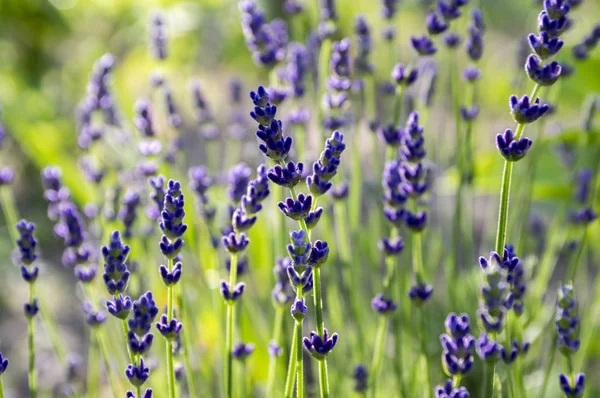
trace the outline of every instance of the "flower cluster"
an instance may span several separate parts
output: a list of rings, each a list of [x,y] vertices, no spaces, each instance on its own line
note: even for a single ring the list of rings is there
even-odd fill
[[[429,12],[426,18],[426,25],[429,35],[438,35],[447,31],[449,28],[452,21],[459,18],[462,15],[461,8],[467,4],[469,0],[451,0],[447,1],[443,0],[438,0],[436,9]],[[448,48],[456,48],[461,42],[461,38],[458,34],[451,32],[447,32],[443,40]],[[478,32],[471,32],[471,39],[473,38],[473,34]]]
[[[168,54],[167,50],[168,40],[167,30],[165,20],[165,16],[162,12],[157,10],[153,14],[151,17],[149,29],[149,47],[154,58],[158,60],[165,60]]]
[[[138,146],[138,151],[145,158],[139,161],[137,168],[139,173],[143,176],[147,177],[155,175],[158,170],[158,165],[155,158],[161,153],[162,149],[161,143],[155,139],[155,130],[152,109],[152,105],[148,100],[142,99],[138,99],[134,106],[134,124],[141,135],[142,139]]]
[[[274,20],[267,24],[264,13],[259,7],[254,0],[245,0],[239,3],[239,8],[242,14],[241,17],[242,28],[247,45],[252,54],[254,62],[259,66],[272,67],[283,60],[288,39],[287,26],[282,20]]]
[[[589,57],[589,53],[594,50],[597,46],[600,39],[600,24],[596,24],[590,33],[583,38],[581,42],[573,47],[572,51],[574,59],[581,61],[585,60]]]
[[[33,285],[37,279],[39,271],[39,267],[33,264],[37,258],[36,248],[37,246],[37,240],[34,235],[35,228],[35,224],[29,222],[25,220],[22,220],[17,223],[16,228],[19,234],[19,238],[16,243],[19,251],[17,262],[20,267],[21,275],[24,281],[30,285],[29,288],[31,293],[29,302],[25,303],[24,308],[26,318],[32,318],[38,313],[39,309],[37,298],[33,297]]]
[[[469,398],[470,395],[466,388],[462,386],[454,389],[452,380],[447,380],[443,386],[437,386],[435,392],[435,398]]]
[[[112,71],[114,67],[116,60],[114,56],[110,54],[104,54],[100,59],[95,62],[87,87],[87,93],[77,108],[77,128],[79,136],[78,141],[80,147],[85,150],[89,149],[92,143],[103,137],[106,126],[120,127],[121,123],[109,85]],[[103,115],[102,122],[98,123],[92,115],[97,111]]]
[[[276,162],[280,162],[285,161],[292,146],[292,138],[283,136],[282,121],[275,118],[278,106],[270,104],[270,97],[268,92],[263,86],[259,86],[256,92],[250,91],[250,97],[255,105],[254,109],[250,114],[253,119],[259,124],[256,135],[263,143],[258,146],[262,153]]]
[[[567,359],[571,363],[571,357],[579,350],[580,344],[580,337],[579,339],[580,328],[578,312],[578,303],[576,299],[574,290],[571,285],[564,285],[559,289],[557,301],[557,313],[555,319],[557,338],[557,346],[559,350]],[[570,374],[560,374],[559,379],[561,388],[567,397],[580,397],[583,393],[585,385],[585,374],[579,373],[574,375],[570,364]]]
[[[134,301],[132,305],[132,311],[133,317],[128,320],[128,344],[130,353],[134,356],[135,362],[128,365],[125,374],[131,384],[135,387],[141,387],[149,377],[150,371],[149,367],[145,364],[142,356],[146,355],[152,346],[154,335],[150,332],[152,325],[159,311],[155,303],[151,292],[146,292],[140,296],[138,300]],[[152,397],[152,389],[147,389],[142,397]],[[133,393],[128,392],[131,397]]]
[[[450,313],[445,320],[446,334],[441,334],[440,341],[443,349],[442,358],[442,363],[445,373],[450,376],[463,375],[469,373],[473,366],[474,361],[475,341],[474,337],[470,333],[471,329],[468,314],[460,314]]]
[[[329,64],[330,74],[327,80],[327,91],[323,97],[323,106],[326,111],[326,114],[323,119],[323,126],[330,130],[336,130],[341,128],[347,124],[347,115],[344,114],[349,104],[349,93],[352,86],[351,73],[351,57],[350,53],[351,47],[350,39],[346,38],[338,42],[332,44],[330,63]]]
[[[399,0],[383,0],[382,3],[381,13],[387,24],[384,28],[382,33],[384,40],[390,41],[394,39],[396,33],[395,28],[393,21],[398,11]]]
[[[355,20],[354,32],[355,32],[357,44],[357,54],[354,60],[354,67],[357,72],[363,74],[372,74],[374,67],[370,59],[370,55],[372,50],[372,44],[370,30],[368,23],[364,15],[358,15]]]
[[[119,231],[115,231],[111,234],[109,244],[102,247],[102,254],[105,261],[103,279],[109,294],[115,296],[124,293],[127,287],[130,277],[130,273],[127,268],[126,261],[130,251],[130,247],[124,244],[121,238]],[[112,315],[120,317],[111,312],[109,307],[109,311]],[[114,301],[117,301],[116,296]]]
[[[338,131],[334,131],[331,136],[326,140],[324,149],[321,153],[319,159],[313,164],[312,173],[306,179],[306,184],[311,193],[316,197],[326,194],[332,186],[331,180],[336,174],[341,161],[340,160],[341,153],[345,150],[346,146],[344,142],[344,136]]]

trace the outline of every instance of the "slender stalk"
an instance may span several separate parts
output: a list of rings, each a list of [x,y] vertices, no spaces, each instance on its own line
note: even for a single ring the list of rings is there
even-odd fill
[[[131,362],[129,363],[134,364],[136,364],[134,356],[129,347],[128,340],[129,328],[126,319],[122,320],[122,326],[125,337],[126,345],[129,358]]]
[[[170,398],[175,398],[175,377],[174,368],[173,347],[173,343],[170,339],[166,339],[166,350],[167,370],[168,392]],[[174,311],[174,301],[173,286],[169,285],[167,288],[168,296],[167,312],[167,316],[168,320],[172,320]],[[173,267],[173,260],[168,258],[168,267],[170,273]]]
[[[2,186],[0,189],[0,207],[2,210],[5,217],[13,245],[15,245],[19,237],[18,233],[15,227],[19,219],[18,212],[14,198],[9,186]],[[50,339],[54,350],[57,355],[60,362],[64,362],[66,355],[66,351],[63,346],[62,341],[57,332],[55,321],[55,317],[51,316],[51,312],[46,308],[44,300],[40,300],[38,304],[40,308],[39,313],[44,327]]]
[[[2,382],[2,378],[0,376],[0,398],[4,398],[4,394]]]
[[[430,369],[426,343],[427,341],[425,319],[424,312],[422,308],[418,306],[419,324],[420,348],[424,362],[426,385],[425,387],[426,391],[425,396],[430,397],[433,390],[431,383]],[[415,233],[412,237],[412,242],[413,264],[416,281],[418,284],[422,283],[423,273],[422,239],[421,233]]]
[[[323,305],[321,287],[321,272],[320,267],[314,267],[313,272],[313,281],[315,314],[317,326],[317,330],[320,336],[324,337]],[[296,344],[298,352],[297,355],[297,367],[298,397],[302,397],[301,392],[300,382],[302,378],[303,371],[302,366],[302,322],[297,320],[296,327],[297,340]],[[322,398],[328,398],[330,394],[326,358],[319,362],[319,380],[321,395]],[[310,242],[310,232],[307,227],[305,222],[301,219],[299,222],[301,228],[306,234],[309,244]],[[294,188],[290,186],[290,192],[294,200],[298,199]],[[298,288],[297,299],[302,299],[302,289]],[[313,207],[316,206],[316,198],[313,202]]]
[[[544,376],[541,390],[537,398],[544,398],[549,380],[550,379],[550,375],[553,365],[556,350],[557,340],[556,336],[553,336],[551,346],[549,349],[550,351],[550,357],[549,357],[544,370]]]
[[[109,383],[113,396],[116,396],[123,392],[122,387],[118,381],[114,377],[114,372],[111,371],[112,368],[109,357],[110,359],[109,351],[106,344],[103,333],[103,330],[95,331],[95,336],[99,345],[102,358],[105,366],[109,381]]]
[[[28,377],[30,393],[30,398],[35,398],[37,395],[36,385],[35,366],[35,358],[34,335],[34,320],[32,316],[28,320],[28,330],[29,362],[29,372]],[[30,291],[33,291],[33,286],[30,284]],[[32,294],[29,295],[32,297]]]
[[[303,389],[304,385],[303,374],[303,346],[302,342],[303,326],[303,321],[296,321],[295,333],[296,335],[296,363],[297,361],[296,370],[296,382],[297,386],[296,389],[298,398],[304,398]],[[297,288],[297,294],[296,299],[301,301],[302,297],[302,288]]]
[[[98,349],[97,344],[97,340],[95,336],[96,332],[94,329],[90,329],[90,337],[88,353],[87,369],[88,369],[86,390],[87,392],[87,397],[94,398],[99,396],[99,374],[97,353]]]
[[[277,370],[277,355],[270,355],[266,393],[266,397],[269,398],[273,396],[273,392]],[[281,334],[283,321],[284,307],[279,304],[276,308],[274,326],[273,336],[272,340],[275,344],[279,344],[281,338]]]
[[[392,122],[394,126],[397,126],[400,122],[402,114],[403,87],[402,85],[398,85],[396,88],[394,100],[393,111],[393,117]]]
[[[370,396],[374,398],[376,397],[377,378],[379,374],[383,359],[383,353],[385,344],[387,327],[388,327],[388,316],[382,316],[380,320],[380,324],[378,328],[375,341],[374,354],[372,364],[372,372],[371,379],[369,383],[371,393]]]
[[[293,332],[292,343],[291,341],[288,371],[286,379],[285,390],[284,394],[285,398],[292,398],[294,381],[295,381],[296,367],[297,363],[296,362],[294,353],[296,352],[297,340],[297,334]]]
[[[507,226],[511,183],[513,166],[513,162],[506,160],[504,165],[500,197],[499,213],[496,238],[495,247],[497,253],[501,255],[503,253],[506,240]],[[515,132],[515,140],[519,140],[523,133],[525,125],[523,124],[517,124]],[[491,378],[491,382],[487,379],[484,381],[484,385],[491,385],[492,390],[488,392],[493,392],[493,388],[495,375],[495,369],[493,369],[492,374],[487,376]],[[531,101],[534,101],[540,88],[539,84],[536,84],[530,96]],[[506,328],[507,336],[509,335],[508,327]],[[485,397],[490,395],[481,395]]]
[[[484,373],[480,397],[492,397],[494,391],[495,371],[496,361],[486,361],[484,365]],[[496,339],[495,333],[490,333],[490,339]]]
[[[225,365],[226,367],[225,371],[226,383],[226,396],[229,398],[233,398],[233,330],[235,311],[235,302],[227,302],[226,329],[226,361]],[[233,289],[236,283],[237,275],[237,253],[231,253],[230,272],[229,283],[231,288]]]
[[[189,316],[189,312],[183,295],[184,287],[186,283],[186,279],[184,278],[179,282],[183,284],[179,288],[177,299],[179,311],[184,325],[186,325],[186,328],[181,330],[182,336],[182,349],[184,360],[184,369],[190,398],[196,398],[196,393],[195,380],[191,363],[190,354],[190,348],[192,345],[190,339],[192,328],[192,322]],[[203,275],[203,272],[199,273]]]

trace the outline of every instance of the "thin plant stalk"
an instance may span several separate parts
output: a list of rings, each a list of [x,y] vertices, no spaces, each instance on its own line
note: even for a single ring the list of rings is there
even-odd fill
[[[289,358],[288,371],[286,379],[285,389],[284,396],[286,398],[292,398],[294,382],[295,380],[296,368],[297,364],[296,359],[294,355],[296,349],[297,343],[297,335],[294,331],[293,335],[292,340],[290,347],[290,354]]]
[[[271,355],[269,362],[268,375],[266,393],[266,397],[269,398],[273,396],[273,392],[274,388],[277,371],[277,355]],[[275,344],[279,344],[281,338],[281,334],[283,321],[284,307],[279,305],[278,305],[276,309],[275,315],[273,335],[272,340]]]
[[[226,330],[226,362],[225,367],[226,389],[226,396],[229,398],[233,398],[233,334],[235,311],[234,301],[227,301]],[[236,253],[231,253],[230,270],[229,283],[231,287],[235,286],[237,277],[237,265],[238,259]]]
[[[375,341],[374,354],[371,368],[372,370],[372,376],[371,380],[369,384],[371,393],[370,396],[374,398],[376,397],[377,377],[380,371],[383,359],[385,343],[388,325],[389,320],[387,316],[382,316],[378,327],[376,336]]]
[[[0,376],[0,398],[4,398],[4,393],[3,388],[2,379]]]
[[[131,351],[128,343],[129,327],[127,321],[128,320],[123,319],[122,322],[122,327],[124,334],[125,337],[127,350],[129,358],[132,364],[136,364],[135,358],[133,353]]]
[[[460,129],[460,108],[458,90],[459,77],[455,59],[450,64],[449,78],[451,87],[451,92],[453,111],[455,126],[456,154],[456,160],[458,175],[458,184],[455,197],[455,213],[453,217],[453,243],[454,257],[448,269],[447,280],[448,293],[452,300],[455,295],[454,289],[449,288],[454,285],[456,271],[461,261],[460,258],[462,246],[462,230],[461,226],[462,220],[463,199],[464,187],[464,163],[463,155],[465,151],[463,147],[462,136]]]
[[[303,374],[303,344],[302,346],[303,322],[296,319],[295,330],[295,334],[296,344],[295,348],[296,366],[296,389],[298,398],[304,398],[303,389],[304,385]],[[302,300],[303,296],[302,287],[298,287],[296,294],[296,300]],[[312,277],[316,279],[316,275]],[[316,280],[315,285],[316,287]]]
[[[40,309],[39,313],[44,327],[49,337],[55,352],[61,363],[66,359],[66,352],[61,339],[58,334],[55,321],[55,317],[48,315],[51,313],[45,305],[45,301],[41,299],[38,303]],[[12,192],[8,186],[0,187],[0,207],[9,226],[15,226],[19,220],[18,212]],[[19,238],[16,228],[9,228],[8,229],[14,246]]]
[[[35,338],[34,323],[34,318],[29,316],[28,323],[28,344],[29,348],[28,363],[29,372],[28,373],[28,377],[30,393],[30,398],[35,398],[37,395],[36,383],[35,360],[35,349],[34,342]],[[30,303],[34,302],[33,301],[33,282],[30,286]]]
[[[513,167],[513,162],[506,160],[505,161],[502,178],[502,183],[501,187],[499,213],[496,238],[495,247],[496,252],[500,254],[503,253],[506,240],[507,226],[511,183]],[[483,390],[484,392],[483,397],[491,396],[489,393],[493,392],[495,373],[495,364],[486,364],[486,366],[493,366],[492,371],[484,381],[483,387],[491,386],[491,390]],[[524,130],[525,124],[517,124],[515,132],[515,140],[519,140]],[[532,102],[534,101],[540,88],[540,86],[536,83],[530,97]]]
[[[182,349],[184,360],[186,381],[188,385],[189,394],[190,398],[196,398],[196,390],[192,366],[190,356],[191,345],[190,336],[192,328],[192,322],[189,316],[189,312],[184,302],[185,301],[183,295],[184,286],[181,286],[178,295],[178,306],[183,321],[187,328],[186,330],[181,330],[180,333],[183,333],[182,340]],[[185,277],[181,282],[185,285],[186,281]]]
[[[175,398],[175,375],[174,368],[173,347],[173,343],[170,339],[166,339],[166,352],[167,370],[168,392],[170,398]],[[169,320],[173,319],[174,307],[174,301],[173,286],[169,285],[167,288],[168,296],[167,312],[167,316]],[[168,263],[168,269],[171,273],[173,266],[173,260],[169,258]]]
[[[87,394],[90,398],[94,398],[99,396],[99,378],[98,359],[97,355],[98,349],[95,336],[96,332],[94,329],[90,329],[90,338],[88,352],[88,358],[87,365],[88,369],[86,390]]]

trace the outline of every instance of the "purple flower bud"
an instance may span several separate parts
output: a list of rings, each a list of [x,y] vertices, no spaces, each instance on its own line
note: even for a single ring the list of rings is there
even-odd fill
[[[532,141],[526,137],[515,140],[512,130],[508,129],[502,134],[497,134],[496,141],[497,147],[502,155],[506,160],[515,162],[523,158],[527,153],[532,144]]]
[[[430,12],[426,18],[426,23],[428,31],[430,35],[436,35],[440,34],[444,32],[448,29],[449,25],[445,22],[434,12]]]
[[[177,283],[181,277],[182,271],[182,263],[178,261],[170,272],[166,266],[162,265],[159,267],[159,271],[164,284],[167,286],[171,286],[177,284]]]
[[[550,38],[558,37],[571,28],[573,24],[572,20],[564,16],[557,19],[552,19],[544,9],[540,13],[537,20],[539,32],[546,32]]]
[[[150,42],[150,47],[152,55],[158,60],[165,60],[167,57],[167,30],[165,24],[165,17],[162,12],[157,10],[153,14],[151,18],[149,30]]]
[[[112,301],[107,301],[106,306],[109,313],[117,318],[124,320],[128,318],[130,313],[132,309],[132,303],[130,297],[128,296],[119,295],[118,297],[114,296]]]
[[[9,362],[7,358],[3,357],[2,353],[0,353],[0,375],[1,375],[5,372],[8,367]]]
[[[231,233],[222,237],[222,243],[226,250],[230,253],[236,253],[244,251],[248,245],[249,241],[245,234],[241,233],[238,237],[235,233],[231,232]]]
[[[542,60],[534,54],[530,54],[525,65],[525,70],[531,80],[542,86],[549,86],[553,84],[558,80],[559,76],[563,75],[562,70],[563,69],[559,63],[555,61],[545,65],[542,64]]]
[[[149,376],[150,370],[145,364],[143,358],[140,358],[139,365],[131,364],[128,365],[126,371],[125,369],[125,374],[131,384],[136,387],[139,387],[145,383]]]
[[[483,332],[477,340],[476,345],[476,350],[480,358],[484,361],[494,361],[498,358],[500,351],[500,345],[493,340],[488,337],[487,333]]]
[[[531,33],[528,37],[528,39],[530,46],[537,55],[544,60],[553,56],[558,53],[565,43],[557,37],[552,37],[546,32],[542,32],[537,36]]]
[[[469,398],[470,395],[466,388],[463,386],[456,388],[453,387],[453,380],[447,380],[444,386],[437,386],[435,391],[436,395],[436,398]]]
[[[329,254],[329,248],[327,242],[322,241],[317,239],[313,244],[308,261],[308,265],[309,264],[314,267],[318,267],[322,265],[322,264],[326,262]]]
[[[550,108],[547,104],[540,105],[540,99],[538,98],[531,104],[527,94],[520,99],[516,96],[512,95],[509,100],[509,104],[511,109],[511,114],[517,123],[522,124],[532,123],[548,112]]]
[[[255,348],[255,345],[250,343],[246,344],[242,343],[238,343],[240,344],[235,345],[232,350],[232,354],[234,359],[242,361],[246,360],[253,352]]]
[[[356,366],[353,373],[353,378],[355,383],[354,386],[354,391],[365,394],[368,388],[368,372],[366,366],[361,364]]]
[[[412,69],[408,68],[401,64],[396,64],[393,69],[391,74],[392,78],[396,83],[397,85],[404,86],[409,86],[413,84],[416,80],[418,76],[418,72],[416,69]]]
[[[558,19],[567,15],[571,7],[570,3],[572,2],[569,0],[544,0],[543,5],[545,10],[552,19]]]
[[[434,45],[433,41],[428,36],[424,35],[419,37],[411,36],[411,42],[412,46],[418,54],[422,56],[426,56],[435,54],[437,50]]]
[[[35,297],[32,301],[24,304],[24,313],[27,318],[32,318],[36,316],[39,311],[38,301]]]
[[[585,387],[585,373],[577,373],[574,377],[565,375],[561,373],[559,376],[559,381],[561,389],[565,393],[566,397],[572,398],[581,397],[583,394]]]
[[[236,301],[243,293],[245,289],[245,283],[238,283],[232,288],[229,283],[224,280],[220,281],[220,290],[221,294],[225,301],[230,302]]]
[[[306,315],[307,313],[308,308],[305,304],[304,298],[303,298],[299,300],[295,300],[291,307],[291,314],[293,318],[297,321],[302,321]]]
[[[106,315],[103,311],[99,310],[95,310],[90,302],[86,301],[82,306],[83,311],[86,313],[86,323],[92,327],[96,327],[102,324],[106,319]],[[37,303],[34,304],[37,306]]]
[[[169,341],[174,341],[179,334],[182,328],[182,323],[173,318],[169,321],[166,314],[163,314],[160,319],[160,321],[156,323],[156,327],[162,336],[166,338]]]
[[[288,198],[283,202],[279,202],[278,205],[283,214],[290,218],[294,220],[299,220],[303,219],[308,216],[312,206],[313,197],[310,195],[299,194],[296,200],[292,198]]]
[[[476,105],[471,106],[473,107],[467,108],[465,106],[461,105],[460,110],[460,114],[462,119],[467,122],[475,120],[478,117],[479,113],[479,107]]]
[[[385,315],[391,315],[397,308],[397,304],[390,298],[386,298],[380,294],[376,296],[371,300],[371,306],[373,310],[380,314]]]
[[[324,360],[329,353],[333,350],[338,341],[338,334],[336,333],[332,334],[330,338],[327,329],[324,329],[324,332],[322,338],[317,332],[311,331],[309,338],[305,337],[303,341],[304,348],[317,360]]]
[[[315,227],[318,223],[323,213],[323,208],[319,206],[316,210],[312,211],[311,210],[305,218],[304,221],[308,229],[311,229]]]
[[[302,178],[304,167],[303,163],[299,162],[296,164],[293,162],[289,162],[283,167],[278,164],[276,165],[268,171],[268,178],[274,183],[281,186],[291,188],[295,187],[299,183]]]
[[[463,78],[468,82],[472,83],[478,80],[481,76],[481,72],[478,68],[471,66],[464,68],[463,74]]]
[[[455,49],[456,48],[461,44],[462,40],[462,39],[460,35],[455,33],[449,32],[444,35],[444,42],[447,47],[451,49]]]

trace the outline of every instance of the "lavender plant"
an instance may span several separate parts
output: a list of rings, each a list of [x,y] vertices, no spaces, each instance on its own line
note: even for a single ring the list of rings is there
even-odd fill
[[[0,354],[0,392],[11,396],[242,397],[342,396],[461,397],[595,396],[597,367],[594,341],[600,321],[598,281],[594,268],[598,189],[597,102],[591,94],[578,121],[570,103],[597,85],[592,75],[599,31],[588,18],[577,18],[574,9],[593,17],[597,5],[573,0],[546,0],[528,4],[441,0],[416,4],[385,0],[359,6],[326,0],[317,2],[286,1],[273,7],[254,0],[238,1],[242,27],[224,24],[223,9],[202,4],[191,8],[175,3],[147,14],[146,35],[138,34],[145,24],[126,24],[135,35],[123,34],[121,23],[99,25],[98,36],[113,52],[95,60],[79,101],[70,98],[88,51],[76,51],[80,41],[93,50],[75,19],[79,10],[57,11],[74,33],[67,52],[61,39],[32,40],[26,28],[27,43],[53,43],[44,47],[68,82],[53,75],[39,76],[40,90],[29,88],[31,68],[8,67],[0,132],[0,207],[12,245],[0,244],[0,250],[17,246],[13,259],[27,284],[11,283],[20,276],[15,269],[2,269],[5,292],[28,295],[24,319],[14,316],[12,294],[1,297],[3,351],[11,357],[12,372],[4,373],[8,363]],[[526,39],[532,53],[518,58],[523,78],[515,81],[518,91],[528,79],[535,86],[531,95],[510,95],[509,111],[517,126],[496,136],[496,147],[505,161],[502,179],[495,178],[495,163],[476,128],[497,123],[496,100],[506,92],[506,70],[496,66],[511,54],[506,42],[521,21],[499,18],[509,12],[525,16],[528,8],[538,6],[537,31]],[[490,244],[489,192],[501,187],[495,245],[488,258],[479,258],[479,269],[464,266],[477,250]],[[42,168],[42,188],[49,222],[38,219],[39,191],[27,172]],[[253,106],[248,118],[241,92],[260,81],[269,83],[250,93]],[[63,112],[75,104],[74,137],[68,137]],[[155,328],[165,339],[164,349],[154,343]],[[517,207],[509,209],[511,189],[518,193]],[[525,137],[525,126],[534,123],[538,133]],[[556,351],[564,355],[566,366],[555,366]],[[194,201],[184,201],[183,187],[190,187]],[[125,1],[118,15],[133,15]],[[566,281],[555,298],[551,293],[560,280]],[[575,39],[572,47],[562,41],[568,32]],[[48,244],[52,233],[65,246]],[[21,220],[19,209],[38,225]],[[138,59],[142,40],[147,60]],[[13,52],[5,51],[6,59],[17,64]],[[435,344],[444,317],[446,330]],[[58,256],[66,269],[52,267]],[[420,28],[414,21],[427,15]],[[8,15],[8,32],[15,22]],[[43,111],[31,114],[32,104]],[[41,272],[44,284],[34,283]]]

